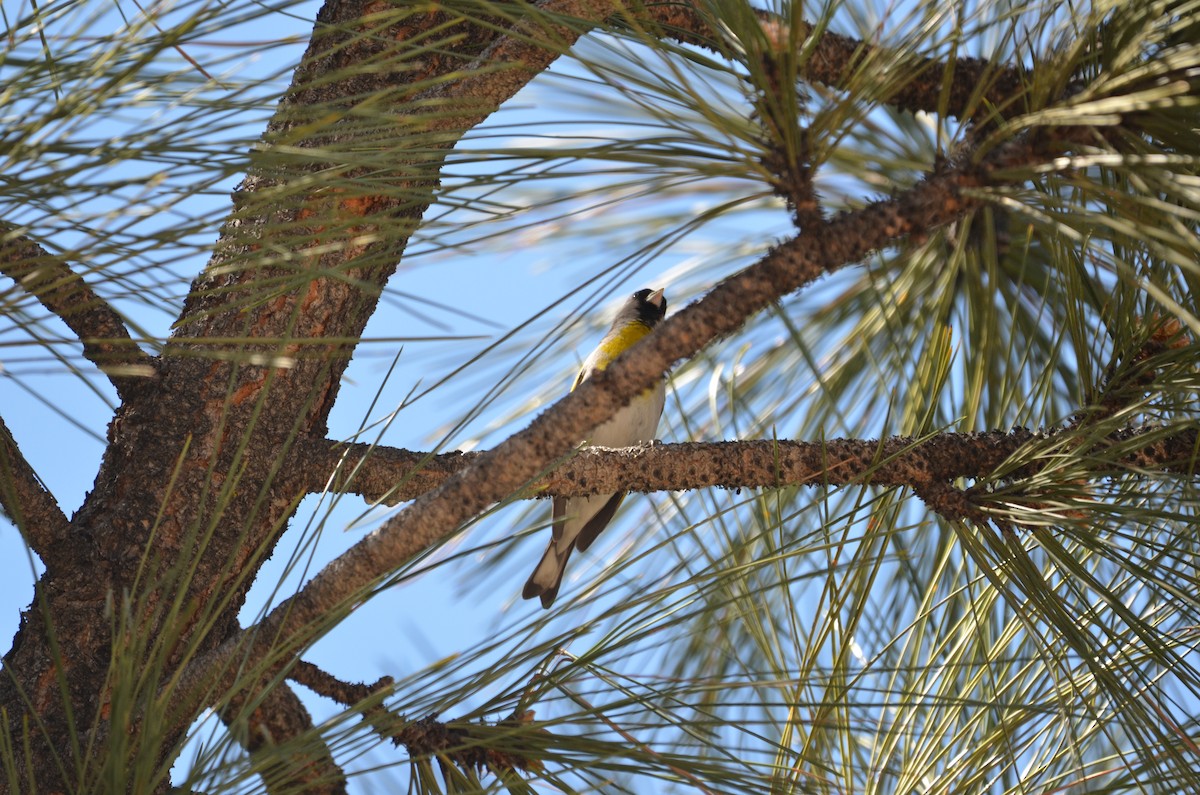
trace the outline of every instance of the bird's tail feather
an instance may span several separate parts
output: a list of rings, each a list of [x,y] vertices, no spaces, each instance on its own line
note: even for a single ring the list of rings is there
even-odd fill
[[[552,540],[548,545],[545,553],[525,585],[522,594],[524,600],[539,596],[544,609],[550,608],[558,593],[568,560],[574,548],[574,543],[569,544],[560,552],[558,545]]]

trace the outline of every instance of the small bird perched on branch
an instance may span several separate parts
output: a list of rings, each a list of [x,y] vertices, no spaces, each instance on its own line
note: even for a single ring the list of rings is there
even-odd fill
[[[586,550],[610,522],[625,495],[618,493],[571,498],[553,498],[552,537],[545,553],[524,587],[523,598],[540,597],[543,608],[549,608],[557,596],[566,565],[573,549]],[[609,330],[584,363],[572,386],[572,391],[596,372],[604,369],[622,353],[651,332],[666,314],[667,304],[663,290],[642,289],[633,294],[621,307]],[[656,386],[642,393],[589,434],[585,444],[618,448],[653,441],[665,401],[665,382],[660,381]]]

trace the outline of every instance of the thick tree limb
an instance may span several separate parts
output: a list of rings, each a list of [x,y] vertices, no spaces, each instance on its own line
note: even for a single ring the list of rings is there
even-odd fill
[[[306,432],[322,434],[348,357],[345,344],[328,343],[328,356],[295,357],[292,348],[270,340],[357,339],[405,248],[408,232],[432,199],[441,153],[559,56],[572,42],[616,8],[596,0],[547,0],[511,29],[471,21],[453,10],[390,9],[371,0],[328,0],[320,12],[311,46],[270,129],[262,158],[235,196],[235,208],[208,267],[192,285],[172,342],[182,355],[169,357],[154,395],[127,412],[118,438],[110,445],[105,462],[140,460],[146,449],[186,449],[168,501],[128,481],[136,467],[104,467],[86,509],[106,516],[120,500],[120,513],[138,516],[161,513],[166,519],[155,528],[157,550],[182,549],[193,524],[221,516],[204,562],[218,561],[191,581],[192,601],[206,605],[228,593],[222,560],[270,547],[293,510],[298,474],[279,470],[279,455]],[[307,179],[339,152],[351,153],[365,145],[387,145],[396,165],[383,179],[373,173],[351,192],[328,191],[324,181]],[[342,109],[375,91],[398,112],[395,128],[363,127],[354,113],[314,133],[309,126],[315,114]],[[242,347],[266,362],[213,363],[201,355],[211,339],[262,339]],[[417,60],[405,61],[409,38],[434,37]],[[255,688],[256,677],[228,672],[221,686]],[[197,711],[214,692],[201,686],[186,689]],[[274,670],[278,656],[263,654],[253,659],[266,670]],[[286,248],[292,259],[276,260],[262,252]],[[118,538],[136,549],[137,535],[123,532]],[[191,684],[213,679],[198,666]],[[271,368],[276,356],[288,356],[290,367]],[[406,86],[435,87],[418,94]],[[252,631],[268,648],[275,642]],[[571,13],[587,18],[563,21]],[[280,282],[299,286],[281,291]]]
[[[17,527],[27,545],[45,559],[49,550],[65,539],[69,522],[51,493],[47,490],[19,449],[6,424],[0,417],[0,506]]]
[[[59,258],[52,255],[37,243],[18,233],[6,224],[0,224],[0,271],[38,299],[47,310],[61,318],[83,343],[83,355],[109,377],[121,398],[126,399],[135,385],[156,372],[156,361],[140,349],[132,339],[121,317]]]
[[[778,487],[787,485],[836,486],[866,484],[920,488],[929,484],[992,477],[1003,463],[1030,442],[1077,439],[1071,430],[1037,432],[1026,429],[973,433],[941,433],[923,440],[896,436],[881,440],[834,439],[812,442],[785,440],[758,440],[650,445],[625,449],[586,448],[526,489],[529,497],[579,496],[620,491],[644,493],[717,487],[729,489]],[[484,452],[432,454],[363,445],[316,442],[299,446],[297,463],[313,474],[312,490],[359,494],[374,502],[391,505],[416,498],[481,458]],[[1157,429],[1125,430],[1104,438],[1105,443],[1122,445],[1112,469],[1096,470],[1094,477],[1111,477],[1121,471],[1168,472],[1195,477],[1197,434],[1193,429],[1165,436]],[[1044,470],[1047,461],[1035,461],[1005,473],[1005,479],[1027,478]]]

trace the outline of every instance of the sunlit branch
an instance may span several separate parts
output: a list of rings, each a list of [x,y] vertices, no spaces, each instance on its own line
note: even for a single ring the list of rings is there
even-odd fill
[[[84,356],[108,376],[122,399],[127,398],[135,385],[156,372],[156,361],[141,350],[131,338],[122,318],[59,258],[52,255],[37,243],[17,233],[10,227],[0,224],[0,271],[36,298],[49,311],[60,318],[82,342]]]
[[[784,440],[758,440],[648,445],[624,449],[585,448],[524,490],[526,497],[581,496],[619,491],[646,493],[706,488],[751,489],[801,485],[842,486],[860,484],[925,488],[930,484],[993,477],[1001,465],[1028,443],[1072,439],[1073,429],[1037,432],[1025,429],[976,433],[941,433],[922,439],[894,436],[881,440],[833,439],[811,442]],[[481,452],[431,454],[377,446],[316,442],[297,446],[296,463],[312,474],[311,490],[358,494],[371,501],[391,505],[416,498],[485,455]],[[1195,431],[1181,431],[1164,436],[1158,429],[1125,430],[1103,438],[1107,443],[1123,445],[1111,468],[1093,473],[1098,479],[1131,470],[1191,476],[1197,438]],[[1005,479],[1027,478],[1045,468],[1036,461],[1005,472]]]
[[[904,77],[892,90],[877,97],[878,101],[901,110],[948,114],[952,116],[978,118],[1003,108],[1017,98],[1023,83],[1022,72],[1016,67],[972,57],[959,57],[949,61],[917,56],[905,51],[893,50],[825,30],[814,44],[806,41],[814,26],[807,23],[795,38],[806,55],[801,71],[803,78],[837,89],[845,87],[857,71],[874,63],[888,63],[893,69],[904,69]],[[719,52],[717,38],[702,13],[691,3],[648,4],[644,13],[662,28],[664,34],[684,43]],[[787,23],[776,14],[761,9],[757,14],[763,26],[777,29],[771,36],[780,37],[779,29]]]
[[[0,506],[20,531],[26,544],[45,559],[48,552],[67,535],[68,521],[55,499],[45,487],[19,449],[6,424],[0,418]]]

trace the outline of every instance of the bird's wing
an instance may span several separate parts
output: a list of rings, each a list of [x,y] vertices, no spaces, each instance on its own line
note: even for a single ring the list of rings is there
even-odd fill
[[[612,520],[624,497],[624,492],[612,496],[603,506],[586,524],[575,538],[575,547],[581,551],[585,551]]]
[[[557,542],[561,540],[566,522],[564,520],[568,513],[568,498],[562,497],[557,497],[552,500],[552,541]]]

